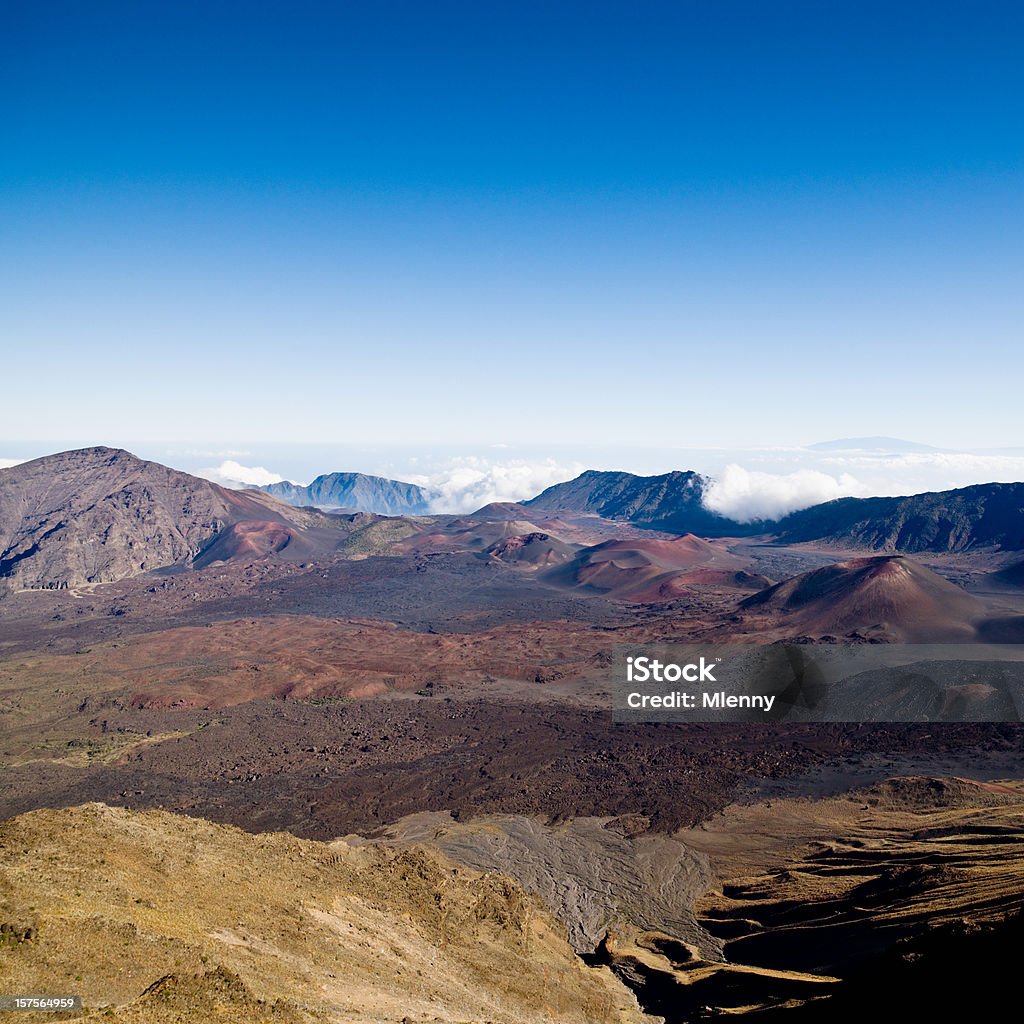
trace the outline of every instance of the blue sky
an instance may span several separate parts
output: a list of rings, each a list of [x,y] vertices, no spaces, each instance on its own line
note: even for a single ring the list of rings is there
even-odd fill
[[[1008,3],[528,3],[109,3],[9,4],[0,45],[0,327],[4,379],[0,440],[127,444],[160,440],[434,446],[529,445],[532,449],[794,446],[835,436],[889,434],[960,449],[1023,444],[1024,306],[1024,7]]]

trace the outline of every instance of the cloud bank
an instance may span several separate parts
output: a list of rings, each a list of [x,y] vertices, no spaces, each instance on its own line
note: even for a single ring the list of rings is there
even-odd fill
[[[419,474],[401,473],[402,478],[424,488],[430,496],[431,511],[438,513],[462,513],[471,512],[491,502],[514,502],[531,498],[550,485],[570,479],[586,468],[580,463],[564,464],[552,459],[536,461],[522,460],[498,461],[479,456],[454,457],[431,468],[428,472]],[[202,469],[196,472],[204,478],[227,487],[261,486],[282,481],[284,477],[261,466],[246,466],[233,460],[225,460],[217,466]]]
[[[679,454],[678,468],[702,471],[709,477],[704,502],[708,509],[741,522],[777,519],[795,511],[836,498],[903,495],[962,487],[978,483],[1024,480],[1024,453],[941,452],[887,453],[854,450],[822,453],[804,449],[782,448],[727,453],[733,461],[691,458],[690,454]],[[404,466],[384,465],[359,467],[381,476],[407,480],[424,488],[430,496],[432,512],[464,514],[491,502],[519,502],[533,497],[550,485],[569,480],[593,466],[566,458],[503,458],[500,450],[451,457],[439,456],[417,464],[418,472],[408,473],[412,458]],[[197,474],[223,485],[237,487],[265,485],[286,479],[262,465],[250,466],[229,458]],[[21,460],[0,460],[0,465],[12,465]],[[656,467],[645,472],[663,472],[665,467]]]
[[[785,474],[776,474],[750,470],[735,464],[729,464],[710,484],[705,491],[704,504],[709,510],[743,523],[777,519],[791,512],[840,497],[862,495],[863,489],[861,483],[849,473],[843,473],[836,477],[816,470],[804,469]]]
[[[756,471],[732,462],[714,476],[705,493],[704,504],[711,510],[741,522],[778,518],[791,512],[840,497],[897,496],[965,487],[975,484],[1024,480],[1024,456],[959,452],[932,452],[887,454],[852,451],[848,453],[802,455],[814,466],[787,472]]]
[[[454,459],[430,473],[411,478],[410,482],[416,483],[433,493],[432,511],[443,513],[471,512],[491,502],[515,502],[531,498],[550,485],[570,479],[578,475],[585,467],[580,463],[564,464],[552,459],[538,461],[518,460],[499,462],[476,456],[467,456]]]
[[[285,478],[260,466],[249,467],[232,460],[226,460],[216,467],[210,467],[199,470],[198,475],[213,482],[229,487],[262,486],[268,484],[280,482]]]

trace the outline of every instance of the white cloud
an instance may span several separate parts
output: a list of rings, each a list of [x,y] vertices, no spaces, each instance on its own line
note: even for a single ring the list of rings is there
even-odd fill
[[[791,512],[840,497],[861,495],[865,492],[860,482],[850,474],[842,473],[838,478],[813,469],[805,469],[785,474],[776,474],[750,470],[735,464],[729,464],[705,490],[704,503],[708,509],[741,522],[778,518]]]
[[[0,469],[9,468],[20,464],[27,460],[20,459],[4,458],[0,458]]]
[[[198,475],[221,485],[230,487],[249,486],[260,486],[283,481],[283,477],[261,466],[249,467],[232,460],[226,460],[216,467],[211,467],[199,470]]]
[[[562,464],[553,459],[537,461],[519,460],[500,462],[477,456],[463,456],[437,463],[427,473],[415,474],[401,473],[403,478],[424,488],[431,496],[431,510],[440,513],[460,513],[471,512],[490,502],[514,502],[533,497],[551,484],[568,480],[582,472],[585,467],[581,464]],[[218,466],[199,470],[198,475],[222,485],[232,487],[257,486],[283,481],[283,477],[261,466],[246,466],[227,459]]]
[[[992,482],[1024,481],[1024,456],[1017,454],[978,454],[966,452],[875,453],[864,451],[801,454],[797,460],[798,470],[782,471],[781,461],[776,459],[771,471],[755,470],[733,463],[716,473],[705,494],[705,505],[712,510],[743,522],[776,517],[838,497],[894,496],[952,489]]]
[[[777,518],[797,510],[842,496],[902,495],[961,487],[976,483],[1024,480],[1024,454],[978,454],[963,452],[881,453],[857,451],[824,453],[782,449],[730,453],[735,461],[714,463],[680,461],[678,468],[703,470],[711,479],[704,498],[707,508],[742,522]],[[517,502],[533,497],[548,486],[571,479],[590,466],[579,462],[553,458],[511,459],[497,451],[449,458],[435,457],[427,459],[410,456],[401,467],[393,465],[359,466],[366,471],[419,484],[432,496],[431,509],[439,513],[467,513],[494,501]],[[198,475],[228,486],[241,487],[278,482],[285,478],[261,465],[247,466],[229,458],[216,466],[198,471]],[[15,464],[17,460],[0,460],[0,466]]]
[[[562,464],[553,459],[547,459],[536,462],[521,460],[498,462],[475,456],[466,456],[454,459],[429,474],[415,477],[409,481],[424,487],[435,495],[431,505],[435,512],[471,512],[491,502],[515,502],[531,498],[550,485],[573,478],[586,468],[581,464]]]

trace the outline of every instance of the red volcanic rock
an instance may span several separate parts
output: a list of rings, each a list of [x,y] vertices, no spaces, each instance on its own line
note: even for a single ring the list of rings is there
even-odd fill
[[[297,530],[279,523],[262,521],[248,521],[233,524],[220,534],[193,562],[195,568],[202,568],[215,562],[222,561],[264,558],[282,551],[296,540],[300,535]]]
[[[857,558],[816,569],[776,584],[742,601],[740,607],[750,612],[777,616],[781,622],[808,635],[839,634],[854,631],[874,631],[891,639],[913,642],[975,639],[977,623],[985,616],[985,606],[977,599],[925,567],[904,556],[877,556]]]
[[[492,545],[487,552],[491,557],[508,564],[531,568],[545,568],[561,564],[572,558],[574,554],[574,548],[547,533],[537,531],[522,535],[509,537]]]
[[[744,562],[722,548],[691,534],[672,539],[648,539],[612,540],[579,551],[573,560],[547,574],[547,582],[576,589],[588,590],[625,601],[648,602],[671,600],[686,592],[689,583],[706,582],[729,586],[735,583],[736,573]]]

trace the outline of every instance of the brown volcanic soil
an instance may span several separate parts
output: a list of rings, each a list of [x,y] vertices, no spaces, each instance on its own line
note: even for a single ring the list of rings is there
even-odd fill
[[[741,581],[740,573],[750,562],[732,554],[724,547],[688,534],[672,539],[611,540],[581,550],[572,561],[547,573],[544,578],[550,584],[580,591],[601,594],[619,601],[651,602],[668,600],[686,592],[689,585],[701,583],[733,584]]]
[[[426,529],[396,546],[395,553],[403,555],[422,555],[435,552],[483,552],[492,546],[512,538],[522,537],[529,534],[543,532],[537,524],[526,520],[505,519],[493,520],[483,520],[467,517],[455,519],[438,519]]]
[[[588,553],[589,561],[633,561],[639,564],[653,563],[666,568],[684,569],[727,557],[722,548],[692,534],[686,534],[672,539],[649,539],[629,541],[610,541],[592,548]]]
[[[879,556],[853,559],[811,571],[778,584],[742,601],[740,608],[763,616],[774,615],[787,627],[809,635],[858,633],[906,642],[958,641],[969,642],[977,636],[976,626],[988,612],[982,601],[908,558],[901,556]]]
[[[490,546],[486,551],[487,555],[506,564],[531,571],[547,568],[560,564],[572,558],[575,552],[573,547],[544,532],[533,532],[521,536],[517,536],[502,540]]]
[[[297,530],[275,522],[248,521],[233,524],[220,534],[193,562],[195,568],[202,568],[216,562],[243,559],[251,561],[277,554],[291,545],[293,553],[296,546],[304,548],[303,554],[310,558],[315,549],[313,544],[302,545],[301,535]]]
[[[282,614],[364,620],[371,617],[419,632],[467,633],[538,621],[568,621],[600,628],[615,628],[658,620],[663,631],[679,618],[680,606],[653,613],[606,601],[561,593],[498,561],[467,554],[441,554],[418,558],[370,556],[354,560],[338,556],[300,563],[275,559],[218,563],[201,570],[147,575],[97,587],[83,587],[68,591],[34,591],[10,595],[0,603],[0,657],[22,651],[76,651],[96,642],[186,625],[203,625],[236,618]],[[707,610],[715,601],[689,599],[687,608]]]
[[[574,679],[606,669],[609,635],[582,624],[559,621],[509,626],[501,631],[445,635],[407,631],[378,620],[334,620],[295,616],[267,616],[147,633],[92,647],[70,655],[43,655],[0,662],[0,689],[26,692],[43,679],[77,679],[76,692],[98,695],[109,691],[127,694],[128,703],[136,707],[180,707],[215,709],[262,698],[371,697],[393,692],[410,692],[430,684],[457,688],[488,681],[535,683]]]
[[[339,618],[379,618],[418,631],[465,632],[492,629],[514,623],[560,620],[581,622],[596,626],[615,625],[637,620],[635,614],[609,601],[593,601],[584,597],[562,593],[495,559],[464,553],[441,553],[418,557],[370,557],[357,561],[331,560],[315,564],[309,571],[281,576],[278,582],[258,587],[250,594],[211,600],[203,611],[213,619],[252,615],[256,606],[260,614],[279,612]]]
[[[280,827],[319,837],[358,830],[423,810],[563,816],[646,814],[660,830],[707,817],[759,779],[777,778],[862,751],[953,751],[983,744],[1014,748],[1020,735],[1007,726],[945,728],[940,737],[915,727],[735,727],[612,727],[607,712],[607,664],[615,642],[733,636],[741,632],[787,635],[784,615],[730,623],[736,595],[705,588],[685,601],[644,608],[560,593],[527,574],[470,554],[442,554],[420,559],[373,556],[354,561],[228,563],[169,576],[143,577],[86,591],[20,594],[0,603],[5,629],[0,645],[0,758],[7,762],[0,813],[100,799],[141,807],[165,806],[253,827]]]
[[[203,673],[187,651],[151,647],[148,638],[140,651],[172,656],[164,667],[154,660],[129,690],[98,672],[68,673],[65,658],[5,662],[0,704],[9,727],[0,736],[5,788],[0,797],[0,817],[40,806],[62,806],[96,799],[138,808],[163,807],[256,829],[283,828],[310,837],[328,837],[375,827],[422,810],[452,811],[463,817],[481,813],[537,814],[549,817],[644,815],[660,831],[705,820],[760,780],[798,775],[811,766],[846,760],[869,752],[960,756],[981,771],[990,758],[1020,758],[1020,728],[1012,725],[880,726],[613,726],[608,712],[579,703],[558,683],[484,681],[462,692],[450,682],[423,688],[424,694],[371,699],[255,700],[214,711],[177,708],[164,682],[161,700],[139,700],[149,671]],[[247,672],[243,661],[232,678],[257,686],[261,672]],[[121,647],[97,654],[96,665],[112,664]],[[254,627],[241,625],[237,639],[244,642]]]

